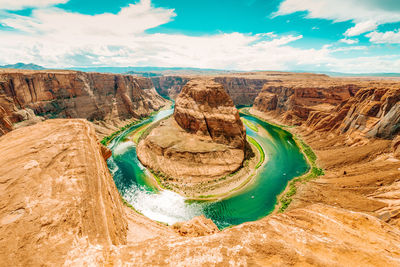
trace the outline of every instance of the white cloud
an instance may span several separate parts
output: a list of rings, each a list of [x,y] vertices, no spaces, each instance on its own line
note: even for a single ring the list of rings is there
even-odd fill
[[[385,33],[375,31],[368,34],[366,36],[370,38],[370,42],[377,43],[385,43],[396,44],[400,44],[400,29],[399,29],[395,31],[391,31],[383,32]]]
[[[153,28],[170,21],[175,15],[174,11],[170,9],[152,8],[150,0],[143,0],[138,3],[129,5],[128,7],[122,8],[120,12],[116,14],[106,13],[98,15],[87,15],[69,12],[56,8],[52,8],[38,9],[33,11],[30,17],[14,15],[0,21],[4,25],[15,29],[21,31],[35,35],[48,35],[54,36],[61,35],[65,37],[75,39],[74,42],[78,39],[87,39],[87,37],[106,36],[111,37],[123,36],[129,34],[140,33],[148,29]]]
[[[367,21],[361,22],[356,24],[355,26],[350,28],[346,31],[344,35],[349,36],[357,36],[363,33],[371,31],[376,29],[377,27],[378,26],[376,21],[369,20]]]
[[[352,45],[350,44],[355,44],[359,42],[359,40],[357,39],[352,39],[345,38],[341,39],[338,41],[344,43],[348,44]]]
[[[358,50],[358,51],[363,50],[367,50],[369,49],[365,46],[350,46],[348,47],[343,47],[335,48],[330,50],[330,53],[341,52],[353,51]]]
[[[67,2],[70,0],[0,0],[0,9],[7,10],[20,10],[24,8],[41,8],[58,4],[62,4]]]
[[[369,31],[375,30],[378,25],[388,23],[400,21],[400,12],[399,8],[391,10],[387,2],[389,1],[373,0],[301,0],[284,0],[281,4],[278,11],[273,16],[285,15],[300,11],[307,11],[307,18],[318,18],[331,20],[335,22],[351,21],[355,23],[355,26],[347,30],[345,34],[347,36],[356,36]],[[399,7],[398,2],[393,1],[389,4]]]
[[[376,57],[376,58],[337,59],[333,54],[350,50],[327,45],[319,49],[305,49],[293,47],[292,43],[304,37],[300,35],[291,35],[281,36],[271,32],[262,34],[222,33],[213,35],[193,36],[178,34],[147,33],[146,30],[171,21],[175,15],[174,10],[152,7],[150,0],[142,1],[124,8],[117,14],[84,15],[50,7],[35,9],[29,17],[9,13],[6,18],[0,19],[1,23],[18,31],[0,31],[0,39],[8,41],[0,43],[0,64],[20,62],[32,62],[49,67],[57,68],[77,66],[147,66],[211,68],[243,70],[293,70],[322,68],[320,70],[364,72],[393,71],[400,65],[400,61],[389,58]],[[352,47],[353,50],[365,49]]]

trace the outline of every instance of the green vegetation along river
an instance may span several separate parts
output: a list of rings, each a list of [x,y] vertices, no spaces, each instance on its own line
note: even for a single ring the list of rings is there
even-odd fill
[[[250,115],[240,114],[251,127],[246,126],[247,135],[257,141],[264,151],[267,159],[264,164],[260,166],[256,175],[251,183],[242,190],[222,200],[213,202],[202,201],[188,201],[183,197],[171,191],[165,190],[159,191],[154,187],[146,174],[146,170],[137,159],[135,143],[126,140],[126,136],[142,125],[160,120],[172,114],[173,109],[162,111],[148,119],[141,122],[124,131],[110,142],[109,147],[114,154],[108,161],[108,165],[113,175],[117,187],[123,197],[139,212],[154,220],[171,224],[180,221],[188,220],[196,216],[203,214],[214,221],[220,229],[248,221],[258,220],[272,212],[277,201],[277,196],[283,191],[290,180],[305,173],[309,168],[307,161],[294,140],[292,134],[276,126],[269,124]]]

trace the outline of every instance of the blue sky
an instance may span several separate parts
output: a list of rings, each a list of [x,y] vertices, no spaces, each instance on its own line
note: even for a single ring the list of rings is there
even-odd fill
[[[300,70],[354,72],[400,72],[400,1],[396,0],[204,0],[144,0],[138,1],[118,0],[0,0],[0,37],[2,41],[0,45],[0,65],[21,62],[31,62],[49,67],[126,66],[190,67],[242,70]]]

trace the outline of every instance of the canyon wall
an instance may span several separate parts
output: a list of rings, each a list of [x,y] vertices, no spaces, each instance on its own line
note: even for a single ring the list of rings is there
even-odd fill
[[[169,97],[171,99],[175,99],[189,80],[204,77],[212,79],[216,82],[222,84],[226,91],[232,99],[236,106],[247,105],[253,105],[254,101],[265,84],[272,83],[280,83],[288,81],[300,81],[305,79],[312,80],[324,81],[329,79],[329,77],[321,74],[303,73],[277,72],[251,72],[249,73],[237,73],[225,75],[192,76],[188,75],[176,76],[164,76],[151,78],[157,91],[160,95]]]
[[[357,92],[355,96],[348,99],[329,112],[329,113],[318,111],[313,112],[307,120],[306,125],[317,130],[331,131],[336,130],[353,138],[355,142],[365,137],[371,138],[394,139],[396,135],[400,132],[400,83],[388,83],[384,84],[380,83],[372,83]]]
[[[252,78],[238,77],[215,77],[214,80],[215,81],[223,85],[223,86],[232,99],[235,105],[252,105],[256,97],[263,87],[264,84],[270,80],[266,79]]]
[[[152,266],[183,265],[187,266],[208,265],[278,266],[299,265],[329,266],[346,265],[396,266],[400,259],[400,233],[399,229],[365,213],[351,211],[322,204],[310,205],[281,214],[275,215],[220,231],[210,222],[199,219],[192,220],[193,226],[186,223],[170,227],[155,222],[123,206],[122,202],[108,170],[92,124],[84,120],[56,119],[15,130],[0,138],[0,189],[0,262],[7,266],[86,266],[95,265],[104,266],[133,265]],[[177,227],[179,234],[173,232]]]
[[[25,71],[10,70],[0,72],[0,113],[2,117],[0,121],[0,135],[12,130],[12,124],[17,127],[32,124],[45,119],[56,118],[84,118],[90,121],[105,121],[112,122],[117,125],[120,121],[149,115],[153,111],[165,106],[167,101],[157,94],[150,79],[144,78],[139,78],[128,75],[89,73],[70,71]]]
[[[290,130],[300,135],[316,152],[320,166],[325,169],[325,175],[316,181],[301,185],[289,209],[293,209],[307,206],[310,202],[327,204],[357,211],[367,212],[393,225],[400,226],[400,202],[398,197],[400,190],[399,170],[400,150],[400,82],[392,80],[354,79],[332,79],[328,83],[319,83],[317,87],[310,86],[314,81],[306,81],[300,85],[291,83],[282,83],[276,86],[266,85],[257,98],[251,112],[268,120],[275,120],[281,124],[294,124],[300,126]]]
[[[235,105],[252,105],[256,97],[263,86],[269,79],[248,78],[242,77],[214,77],[213,80],[218,83],[222,84],[226,91],[232,99]],[[157,91],[160,95],[169,97],[171,99],[175,99],[182,90],[182,89],[189,80],[199,78],[195,76],[162,76],[164,77],[159,77],[151,78]]]
[[[191,79],[190,77],[174,76],[162,76],[158,77],[155,77],[151,78],[155,88],[160,95],[171,99],[175,99],[181,91],[185,84]]]
[[[280,114],[282,120],[286,122],[299,125],[303,124],[314,130],[329,131],[337,131],[343,134],[365,137],[392,139],[400,132],[400,83],[383,81],[361,81],[349,82],[345,80],[333,80],[315,83],[311,80],[300,82],[267,83],[254,101],[254,110],[269,113]]]
[[[128,227],[122,202],[106,163],[96,136],[93,126],[83,119],[67,120],[56,119],[40,122],[35,125],[17,129],[0,138],[1,157],[0,182],[0,261],[2,266],[61,266],[71,249],[75,247],[86,247],[92,244],[107,246],[126,244],[127,232]]]
[[[329,112],[337,105],[355,95],[355,94],[361,87],[361,85],[349,83],[343,83],[331,81],[314,81],[311,79],[308,80],[300,81],[291,81],[271,83],[265,84],[263,89],[254,101],[254,109],[263,112],[277,111],[282,113],[287,121],[297,124],[301,123],[307,119],[313,111]]]

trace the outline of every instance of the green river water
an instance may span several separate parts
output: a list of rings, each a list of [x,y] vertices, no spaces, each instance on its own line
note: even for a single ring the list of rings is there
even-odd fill
[[[126,141],[125,137],[142,125],[150,122],[154,122],[172,114],[173,109],[165,110],[125,131],[108,144],[114,155],[108,161],[109,168],[113,175],[117,187],[121,194],[134,208],[153,220],[172,224],[179,221],[189,220],[194,217],[203,214],[207,217],[212,219],[220,229],[245,222],[258,220],[272,212],[277,201],[277,197],[285,188],[288,182],[293,178],[301,175],[309,169],[306,159],[296,144],[291,133],[273,125],[269,124],[250,115],[240,115],[258,127],[258,133],[246,127],[247,135],[253,137],[262,147],[266,155],[266,161],[260,168],[253,182],[237,193],[220,201],[210,202],[189,202],[183,197],[171,191],[165,190],[159,191],[152,186],[145,173],[145,169],[137,159],[135,143]]]

